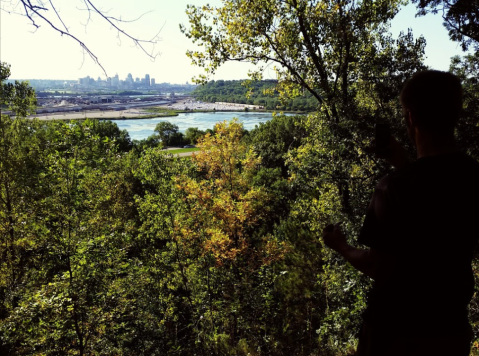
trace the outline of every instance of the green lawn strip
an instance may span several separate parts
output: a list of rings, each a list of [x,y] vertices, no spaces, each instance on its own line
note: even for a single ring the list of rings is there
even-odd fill
[[[163,113],[152,114],[148,115],[142,115],[131,117],[120,116],[118,117],[94,117],[96,118],[86,117],[91,119],[106,120],[126,120],[147,119],[152,118],[171,117],[178,116],[178,113],[175,112],[167,114]]]
[[[186,148],[182,149],[172,150],[168,150],[165,152],[173,154],[177,154],[191,152],[195,152],[201,150],[198,148]]]
[[[147,111],[153,113],[164,115],[172,116],[176,114],[177,116],[178,111],[176,110],[171,109],[162,107],[147,107],[142,110]]]

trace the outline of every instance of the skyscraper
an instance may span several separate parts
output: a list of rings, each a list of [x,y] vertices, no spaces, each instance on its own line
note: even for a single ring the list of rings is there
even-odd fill
[[[116,87],[118,87],[120,83],[119,81],[119,77],[117,73],[112,79],[111,77],[111,86]]]

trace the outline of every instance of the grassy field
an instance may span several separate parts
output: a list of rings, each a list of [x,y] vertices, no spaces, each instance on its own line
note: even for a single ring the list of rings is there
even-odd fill
[[[156,115],[157,116],[176,116],[178,115],[178,111],[161,107],[150,107],[143,109],[146,111]]]
[[[166,152],[173,154],[178,154],[182,153],[195,152],[201,150],[198,148],[185,148],[181,149],[173,150],[169,150]]]

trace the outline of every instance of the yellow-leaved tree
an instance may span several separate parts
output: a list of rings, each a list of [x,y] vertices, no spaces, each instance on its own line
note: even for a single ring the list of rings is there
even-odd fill
[[[253,177],[261,161],[249,147],[241,141],[244,131],[242,125],[236,118],[229,122],[220,122],[215,127],[214,134],[208,134],[199,140],[198,147],[202,150],[191,157],[197,168],[197,176],[185,175],[177,178],[177,187],[185,192],[185,200],[189,206],[189,214],[182,219],[178,226],[179,238],[184,245],[199,244],[203,254],[214,258],[216,266],[231,265],[247,267],[254,269],[270,263],[281,258],[286,250],[286,246],[269,235],[259,236],[255,232],[257,227],[261,225],[263,216],[267,213],[269,197],[264,188],[253,186]]]
[[[242,140],[244,130],[241,123],[234,119],[229,122],[217,123],[213,134],[207,134],[197,143],[201,150],[191,158],[194,169],[176,176],[175,183],[182,208],[175,213],[172,234],[178,253],[188,294],[191,312],[188,316],[195,334],[195,343],[212,354],[251,354],[266,344],[262,336],[273,321],[278,309],[277,301],[274,297],[274,285],[279,273],[276,269],[288,249],[288,245],[271,235],[265,227],[271,199],[265,187],[253,184],[261,160]]]

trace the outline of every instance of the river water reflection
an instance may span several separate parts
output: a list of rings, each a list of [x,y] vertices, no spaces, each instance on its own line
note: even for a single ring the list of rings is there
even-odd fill
[[[195,112],[191,113],[182,113],[174,117],[166,117],[147,119],[134,119],[116,120],[115,122],[121,130],[126,129],[132,140],[140,140],[152,135],[157,124],[162,121],[168,121],[178,126],[180,131],[183,132],[190,127],[197,127],[201,130],[212,129],[216,123],[226,120],[230,120],[235,117],[239,119],[243,124],[245,129],[250,130],[261,122],[266,122],[272,118],[272,113],[244,112]]]

